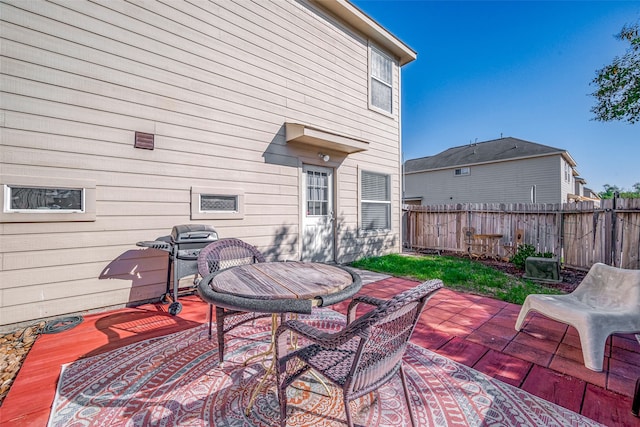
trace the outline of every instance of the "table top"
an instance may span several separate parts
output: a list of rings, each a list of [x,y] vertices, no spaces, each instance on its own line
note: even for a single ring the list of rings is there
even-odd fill
[[[475,233],[474,238],[501,238],[504,236],[501,234],[476,234]]]
[[[275,313],[284,312],[310,313],[314,306],[325,306],[337,303],[355,294],[363,286],[359,275],[344,267],[319,263],[293,262],[268,262],[244,265],[227,269],[208,276],[202,280],[198,286],[199,295],[206,301],[216,305],[232,309]]]

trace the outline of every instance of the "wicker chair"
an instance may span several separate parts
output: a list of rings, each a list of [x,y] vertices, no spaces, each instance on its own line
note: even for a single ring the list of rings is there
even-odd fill
[[[253,246],[241,240],[232,238],[218,240],[208,245],[200,251],[198,258],[198,272],[203,278],[214,272],[237,266],[261,262],[265,262],[264,256]],[[224,335],[231,330],[240,325],[260,317],[269,317],[269,313],[254,313],[228,309],[216,306],[217,337],[220,363],[224,361]],[[213,304],[209,303],[209,340],[212,337]]]
[[[412,424],[415,425],[402,363],[402,359],[407,345],[417,322],[429,298],[443,286],[441,280],[430,280],[391,299],[386,301],[366,296],[355,297],[349,305],[348,310],[347,326],[337,333],[329,333],[320,331],[307,324],[294,320],[287,321],[280,325],[276,333],[277,344],[276,351],[277,358],[278,392],[281,414],[281,427],[286,426],[287,415],[286,410],[287,405],[286,390],[299,377],[312,369],[321,374],[329,381],[342,389],[348,427],[353,426],[349,402],[373,391],[384,385],[399,371]],[[288,343],[289,331],[312,342],[308,345],[293,351],[289,350]],[[355,318],[357,308],[360,303],[371,305],[374,309],[356,319]]]

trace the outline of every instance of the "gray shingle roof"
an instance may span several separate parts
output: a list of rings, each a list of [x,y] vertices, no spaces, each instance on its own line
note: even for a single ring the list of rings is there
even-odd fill
[[[405,164],[405,173],[469,165],[514,159],[556,154],[568,154],[565,150],[506,136],[505,138],[481,142],[450,148],[436,155],[407,160]]]

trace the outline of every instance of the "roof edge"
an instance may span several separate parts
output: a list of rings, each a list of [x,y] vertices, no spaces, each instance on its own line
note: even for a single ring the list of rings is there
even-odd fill
[[[563,151],[525,156],[515,157],[504,159],[494,160],[482,162],[459,164],[427,169],[423,169],[412,171],[405,172],[405,174],[411,174],[443,170],[452,169],[463,167],[469,167],[479,165],[483,165],[495,163],[500,163],[519,160],[536,158],[554,156],[560,155],[564,157],[565,151]],[[408,159],[405,163],[411,160],[418,160],[416,159]]]
[[[402,66],[416,59],[418,54],[398,38],[375,21],[354,5],[347,0],[309,0],[312,2],[331,12],[348,23],[399,58],[400,65]]]

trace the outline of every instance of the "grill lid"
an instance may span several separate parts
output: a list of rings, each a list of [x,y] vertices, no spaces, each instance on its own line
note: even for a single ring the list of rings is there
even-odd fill
[[[197,243],[212,242],[218,240],[218,234],[212,226],[203,224],[185,224],[181,225],[177,225],[172,228],[171,239],[174,244],[179,243]]]

